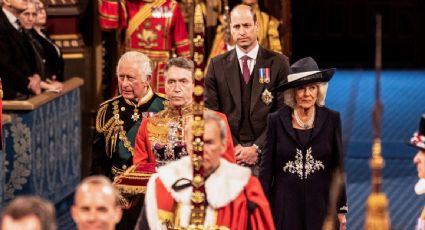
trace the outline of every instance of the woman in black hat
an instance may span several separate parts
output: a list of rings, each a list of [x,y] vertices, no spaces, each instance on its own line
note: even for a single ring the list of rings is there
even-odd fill
[[[275,223],[276,229],[295,230],[320,230],[328,213],[330,186],[334,172],[342,169],[343,156],[341,130],[341,122],[339,113],[324,107],[328,82],[333,76],[335,69],[329,69],[320,71],[316,63],[310,56],[298,61],[291,66],[292,74],[288,75],[288,82],[277,87],[274,91],[284,91],[284,101],[287,106],[269,115],[268,122],[267,138],[262,158],[259,178],[270,203]],[[345,190],[345,183],[342,183],[336,211],[340,224],[340,229],[345,229],[345,214],[347,210]]]

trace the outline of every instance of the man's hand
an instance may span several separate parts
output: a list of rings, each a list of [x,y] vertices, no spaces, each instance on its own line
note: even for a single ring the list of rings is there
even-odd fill
[[[345,230],[346,228],[346,224],[347,220],[346,219],[346,215],[343,213],[338,213],[337,216],[338,216],[339,226],[339,230]]]
[[[238,145],[234,147],[235,150],[236,162],[241,165],[251,166],[255,164],[257,160],[257,154],[256,149],[254,146],[244,147],[240,146],[242,145]]]
[[[28,89],[32,91],[36,95],[41,93],[41,88],[40,84],[41,80],[40,76],[37,74],[31,75],[33,76],[28,77],[29,81],[30,81],[27,87],[28,87]]]

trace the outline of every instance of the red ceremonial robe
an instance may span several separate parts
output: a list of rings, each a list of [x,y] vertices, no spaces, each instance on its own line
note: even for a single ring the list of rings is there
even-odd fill
[[[167,137],[168,133],[163,130],[168,131],[168,122],[175,121],[179,119],[169,114],[174,113],[169,111],[174,109],[170,107],[166,107],[164,110],[156,114],[152,117],[143,119],[142,123],[139,129],[136,137],[135,144],[133,160],[133,165],[138,165],[146,163],[155,163],[156,161],[155,155],[153,151],[154,146],[158,143],[165,144],[167,141]],[[237,162],[234,154],[233,143],[230,128],[229,128],[226,116],[223,113],[217,112],[215,113],[225,122],[227,131],[227,147],[226,151],[222,157],[232,163]],[[185,112],[180,112],[182,117],[189,116],[191,115],[191,105],[188,105],[189,109]],[[185,111],[185,108],[181,109]]]
[[[208,178],[205,183],[205,187],[208,204],[206,211],[204,226],[226,227],[233,230],[246,230],[249,222],[252,230],[275,229],[268,201],[257,178],[252,176],[250,169],[222,160],[221,159],[220,165]],[[175,226],[185,227],[189,226],[192,186],[178,191],[172,189],[172,185],[178,180],[184,178],[192,180],[192,168],[189,156],[159,168],[158,173],[152,176],[148,183],[145,201],[145,207],[147,219],[150,229],[162,229],[164,222],[172,223]],[[248,201],[255,204],[255,208],[249,217],[248,206]]]

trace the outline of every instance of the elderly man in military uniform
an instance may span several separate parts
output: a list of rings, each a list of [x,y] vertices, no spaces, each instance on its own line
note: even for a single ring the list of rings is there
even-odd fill
[[[190,57],[190,45],[183,16],[179,4],[174,0],[142,0],[138,1],[126,0],[122,1],[110,0],[100,0],[99,3],[100,24],[102,28],[107,30],[114,29],[125,29],[125,50],[134,50],[139,51],[147,55],[153,61],[152,86],[154,91],[164,93],[164,81],[163,77],[165,63],[173,54],[172,50],[179,56]]]
[[[136,51],[131,51],[124,54],[120,59],[117,65],[117,70],[118,84],[120,95],[101,104],[98,110],[96,118],[96,135],[93,148],[93,152],[91,174],[102,174],[112,179],[112,180],[121,174],[132,165],[134,150],[135,138],[140,125],[143,120],[162,110],[164,98],[158,94],[154,93],[149,84],[152,75],[151,60],[145,55]],[[135,196],[126,200],[126,208],[122,219],[117,228],[120,229],[132,229],[137,219],[143,199],[143,197]]]
[[[193,106],[194,78],[194,65],[192,61],[179,57],[181,58],[173,58],[168,61],[165,70],[165,88],[166,96],[168,100],[163,111],[150,118],[143,120],[136,138],[135,151],[133,161],[134,165],[139,165],[149,163],[155,163],[158,167],[187,155],[183,141],[184,133],[183,128],[187,120],[191,118],[193,114]],[[233,143],[230,132],[230,128],[227,126],[228,135],[227,136],[228,146],[224,155],[225,159],[231,162],[235,162],[235,156],[233,150]],[[221,118],[227,123],[227,120],[224,114],[218,113]]]
[[[98,110],[96,118],[96,134],[92,164],[91,174],[102,174],[107,176],[112,179],[127,169],[131,165],[134,152],[135,138],[139,127],[143,119],[153,115],[153,114],[162,110],[164,98],[153,92],[149,84],[151,78],[152,72],[150,59],[145,55],[136,51],[131,51],[124,54],[120,59],[117,66],[117,70],[118,84],[120,95],[101,104]]]

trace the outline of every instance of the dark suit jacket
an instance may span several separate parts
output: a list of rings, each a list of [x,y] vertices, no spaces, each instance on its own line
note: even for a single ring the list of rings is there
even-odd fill
[[[28,77],[34,74],[36,69],[35,65],[34,54],[30,45],[26,37],[13,27],[2,10],[0,8],[0,75],[3,84],[4,98],[6,100],[15,99],[18,92],[25,95],[32,94],[27,88],[29,81]]]
[[[259,178],[265,193],[268,198],[274,217],[276,229],[321,229],[327,212],[330,187],[336,169],[343,169],[343,152],[341,132],[341,122],[339,113],[324,107],[316,107],[315,125],[312,131],[310,141],[304,146],[298,142],[295,130],[292,126],[292,111],[291,107],[285,107],[269,115],[268,119],[267,138],[261,161]],[[341,186],[340,196],[337,202],[337,212],[344,213],[346,209],[345,182]],[[291,170],[285,166],[299,166]],[[310,167],[305,167],[308,161]],[[320,162],[324,167],[319,167]],[[307,153],[311,158],[307,157]],[[302,159],[298,158],[302,155]]]
[[[56,48],[58,48],[54,42],[45,35],[47,37],[44,37],[34,30],[31,30],[31,32],[42,47],[43,49],[45,61],[45,77],[51,79],[53,75],[56,75],[56,80],[61,81],[63,81],[64,63],[63,57],[61,52],[57,52]]]
[[[234,145],[239,144],[239,134],[241,126],[241,119],[242,113],[241,102],[240,67],[235,48],[234,49],[212,59],[210,63],[205,81],[206,99],[206,107],[226,114],[232,134]],[[267,105],[261,99],[262,94],[266,89],[270,90],[275,87],[287,81],[287,77],[289,70],[289,63],[286,56],[265,49],[260,46],[253,72],[250,112],[251,123],[253,127],[256,146],[262,147],[265,139],[266,118],[268,113],[275,111],[284,105],[282,93],[273,93],[273,102]],[[259,84],[259,68],[270,68],[270,84]]]

